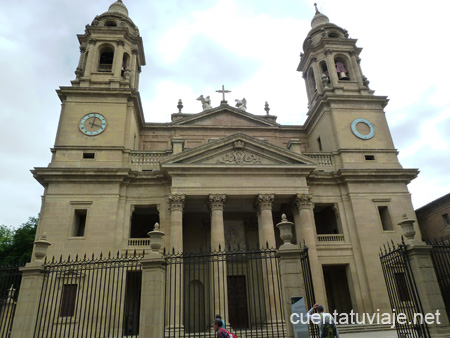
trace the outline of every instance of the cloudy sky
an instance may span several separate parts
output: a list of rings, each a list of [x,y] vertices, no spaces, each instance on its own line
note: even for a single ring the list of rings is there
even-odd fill
[[[124,0],[131,18],[138,25],[144,42],[147,64],[141,74],[140,91],[147,121],[170,122],[170,115],[175,112],[178,99],[183,99],[185,113],[199,113],[202,105],[194,99],[201,94],[211,95],[213,106],[219,105],[220,95],[214,91],[223,84],[232,91],[228,101],[244,97],[248,100],[248,112],[264,115],[264,102],[269,101],[272,114],[277,115],[279,124],[303,124],[306,118],[307,104],[304,80],[296,70],[303,41],[309,30],[314,11],[313,0]],[[450,77],[447,17],[448,1],[401,1],[321,0],[318,7],[334,23],[348,30],[350,37],[358,39],[358,46],[363,47],[361,66],[377,95],[387,95],[391,101],[385,110],[401,163],[406,168],[420,168],[421,174],[409,186],[415,209],[450,191],[449,171],[450,167],[450,99],[448,83]],[[92,21],[95,16],[107,10],[113,0],[0,0],[0,63],[3,67],[0,83],[0,96],[2,125],[0,139],[0,224],[17,226],[39,213],[43,188],[33,179],[29,170],[38,166],[47,166],[51,159],[50,149],[53,145],[60,111],[60,102],[55,92],[58,87],[70,85],[79,57],[79,47],[76,35],[84,32],[84,26]]]

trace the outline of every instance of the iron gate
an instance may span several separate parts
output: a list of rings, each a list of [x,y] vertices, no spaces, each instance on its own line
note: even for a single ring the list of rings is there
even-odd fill
[[[0,338],[6,338],[10,337],[12,327],[15,313],[18,296],[22,277],[22,274],[19,269],[22,265],[12,265],[14,266],[0,267]]]
[[[427,243],[433,246],[431,251],[433,263],[435,271],[445,305],[446,310],[448,318],[450,319],[450,240],[443,240],[439,241],[431,241]]]
[[[62,257],[58,260],[44,263],[44,276],[34,334],[34,338],[43,337],[137,337],[139,333],[139,315],[141,291],[141,266],[139,260],[143,257],[137,254],[121,256],[118,251],[117,255],[103,257],[101,253],[97,259],[92,255],[91,259],[74,257],[71,261],[70,256],[63,262]]]
[[[407,255],[405,242],[395,245],[393,242],[384,247],[384,252],[381,248],[380,259],[389,297],[390,303],[393,310],[396,314],[403,313],[407,316],[404,322],[395,321],[395,326],[397,331],[398,337],[403,338],[409,337],[420,338],[429,338],[430,334],[426,322],[415,316],[415,314],[424,314],[414,278]]]
[[[216,336],[211,326],[216,314],[220,314],[225,322],[227,327],[239,337],[263,337],[284,338],[286,334],[282,305],[282,298],[280,282],[279,258],[276,250],[270,249],[246,250],[231,250],[225,251],[220,250],[215,252],[181,253],[174,253],[165,255],[167,266],[166,293],[165,297],[166,307],[165,319],[166,337],[188,337],[195,333],[195,337],[207,337],[212,338]]]

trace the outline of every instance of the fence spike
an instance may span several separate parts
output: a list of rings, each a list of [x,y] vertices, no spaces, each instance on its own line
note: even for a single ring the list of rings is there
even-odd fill
[[[221,245],[220,243],[218,248],[219,250],[218,249],[219,253],[221,250]]]
[[[128,257],[128,249],[126,249],[125,253],[125,257]]]
[[[405,243],[403,235],[401,235],[402,243],[404,246],[405,244]]]
[[[237,248],[239,252],[240,249],[240,243],[238,241]]]
[[[76,254],[75,261],[78,261],[78,254]]]
[[[92,253],[92,260],[94,260],[94,253]]]
[[[134,251],[134,257],[136,257],[136,248]]]
[[[120,252],[118,249],[116,256],[118,259],[120,256]]]
[[[269,244],[267,240],[266,243],[266,248],[269,249]]]
[[[102,259],[103,258],[102,251],[100,254],[100,259]]]
[[[143,249],[142,252],[142,257],[146,256],[145,255],[145,249]]]
[[[163,255],[166,255],[166,247],[164,247],[163,250]]]
[[[231,251],[231,243],[228,243],[228,251]]]
[[[172,250],[172,254],[175,254],[175,248],[173,246]]]

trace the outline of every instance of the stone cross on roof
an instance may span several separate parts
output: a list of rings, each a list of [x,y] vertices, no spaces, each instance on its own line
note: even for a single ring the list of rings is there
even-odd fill
[[[222,90],[216,90],[216,92],[222,93],[223,98],[221,102],[221,104],[227,104],[227,101],[225,99],[225,93],[229,93],[232,91],[226,90],[224,89],[224,85],[222,85]]]

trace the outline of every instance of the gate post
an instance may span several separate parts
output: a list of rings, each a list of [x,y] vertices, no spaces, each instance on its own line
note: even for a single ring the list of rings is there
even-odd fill
[[[417,289],[422,307],[424,315],[431,313],[436,314],[437,310],[440,313],[439,320],[441,324],[434,323],[428,325],[429,330],[431,337],[450,337],[450,327],[443,299],[438,282],[433,263],[431,254],[432,246],[418,240],[414,240],[415,231],[411,230],[414,220],[408,219],[404,216],[403,220],[398,224],[403,227],[403,232],[407,239],[406,248],[407,260],[410,265]]]
[[[25,267],[20,268],[22,276],[20,291],[17,302],[17,304],[11,335],[12,338],[29,338],[33,337],[38,311],[40,299],[42,295],[42,288],[44,280],[44,270],[43,266],[44,260],[47,254],[47,248],[51,245],[46,239],[46,234],[44,232],[42,238],[34,242],[34,257],[30,263],[27,263]]]
[[[276,227],[280,228],[281,236],[285,243],[278,248],[278,254],[280,258],[280,274],[282,293],[282,303],[286,326],[287,336],[289,338],[293,338],[294,336],[293,326],[290,319],[292,313],[291,308],[291,297],[302,297],[306,298],[305,286],[303,280],[302,267],[300,263],[301,253],[304,251],[297,245],[291,244],[290,240],[292,236],[292,232],[289,226],[294,224],[292,222],[288,222],[283,214],[282,222],[278,223]]]
[[[166,271],[165,260],[159,250],[162,244],[162,237],[165,234],[159,230],[159,224],[155,223],[155,230],[149,233],[150,239],[150,244],[152,251],[141,260],[142,270],[142,291],[141,296],[140,325],[139,336],[143,337],[160,338],[164,338],[165,293]]]

